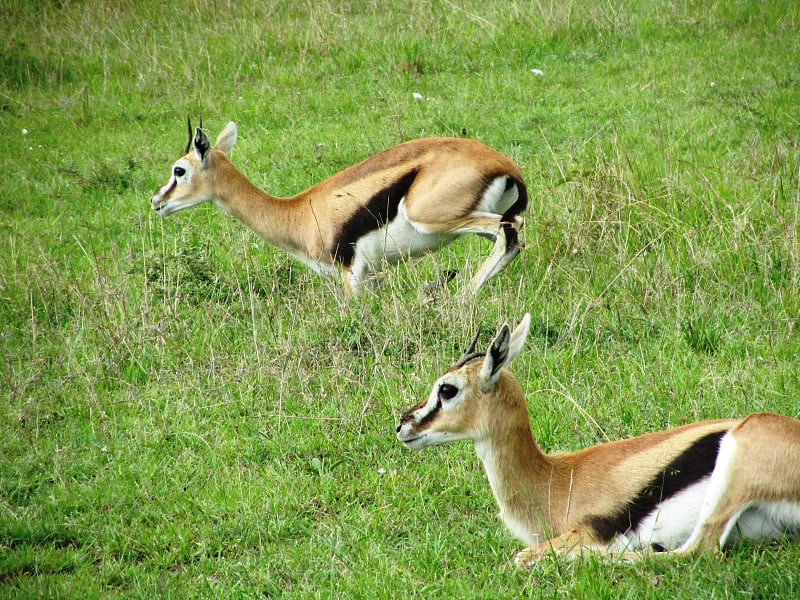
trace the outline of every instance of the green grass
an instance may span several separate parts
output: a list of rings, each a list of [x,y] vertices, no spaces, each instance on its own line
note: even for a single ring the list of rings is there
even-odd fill
[[[800,417],[800,249],[800,82],[797,45],[800,11],[794,2],[378,2],[135,2],[19,2],[0,0],[0,349],[0,587],[3,597],[279,597],[771,597],[796,597],[800,588],[800,545],[743,546],[719,558],[648,560],[636,564],[545,562],[529,573],[508,567],[519,542],[503,529],[479,462],[466,444],[411,453],[393,439],[396,419],[460,353],[478,328],[486,341],[500,322],[532,312],[534,333],[514,368],[528,395],[533,429],[547,451],[569,449],[695,420],[769,410]],[[335,282],[321,279],[208,206],[160,221],[147,202],[183,147],[186,115],[200,116],[213,137],[232,119],[241,129],[233,160],[255,183],[275,194],[292,194],[358,160],[400,141],[427,135],[470,135],[518,160],[532,195],[525,232],[528,249],[472,303],[460,304],[455,295],[490,249],[482,240],[463,240],[437,255],[391,269],[377,291],[347,303]],[[430,301],[420,293],[422,283],[448,267],[461,270],[449,289]]]

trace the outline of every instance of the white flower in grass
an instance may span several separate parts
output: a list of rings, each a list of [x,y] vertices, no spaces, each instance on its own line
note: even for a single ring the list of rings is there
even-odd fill
[[[420,94],[416,92],[415,91],[412,95],[415,100],[419,100],[418,101],[423,99],[423,96]]]
[[[543,76],[544,74],[545,73],[541,70],[537,68],[533,68],[535,69],[531,69],[531,73],[536,76]]]
[[[24,136],[28,135],[29,132],[28,131],[26,128],[23,128],[22,131],[22,135]]]

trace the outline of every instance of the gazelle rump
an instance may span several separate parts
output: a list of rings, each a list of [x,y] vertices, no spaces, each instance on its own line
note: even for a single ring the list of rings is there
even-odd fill
[[[383,264],[437,249],[463,234],[474,233],[494,240],[494,249],[468,284],[468,293],[475,293],[520,252],[519,232],[524,222],[520,215],[527,206],[527,192],[520,169],[512,160],[476,141],[456,138],[430,138],[414,140],[389,148],[288,199],[271,196],[259,189],[235,168],[227,156],[237,140],[237,127],[230,121],[212,147],[200,123],[194,134],[189,120],[189,138],[182,157],[174,163],[170,177],[151,197],[152,208],[163,216],[210,201],[240,221],[266,242],[286,251],[322,274],[342,273],[347,293],[356,293],[363,282]]]
[[[471,440],[482,462],[505,524],[529,546],[516,555],[516,564],[527,567],[546,554],[576,556],[587,550],[636,558],[644,551],[690,552],[723,548],[741,539],[778,539],[800,537],[800,420],[769,413],[756,413],[742,419],[706,421],[586,448],[577,452],[546,455],[537,446],[532,435],[526,403],[518,383],[507,367],[521,351],[528,333],[530,318],[527,314],[513,332],[504,324],[485,354],[474,352],[474,346],[449,370],[436,381],[427,399],[403,414],[397,427],[397,438],[412,450],[459,440]]]

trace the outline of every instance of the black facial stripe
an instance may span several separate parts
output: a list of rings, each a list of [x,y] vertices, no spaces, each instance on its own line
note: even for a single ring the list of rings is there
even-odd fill
[[[424,427],[434,419],[437,415],[441,407],[441,403],[437,401],[435,407],[423,417],[420,421],[416,426],[420,428]]]
[[[177,185],[177,181],[174,175],[171,179],[171,183],[169,188],[167,189],[165,193],[161,195],[161,201],[163,201],[167,199],[172,192],[173,192]]]
[[[721,431],[709,434],[697,440],[672,461],[646,485],[641,490],[630,502],[627,506],[617,513],[609,515],[587,517],[586,522],[598,540],[604,543],[610,542],[615,536],[637,528],[643,519],[653,511],[661,501],[671,497],[710,474],[714,468],[719,450],[720,441],[727,431]]]
[[[399,203],[407,194],[417,175],[418,170],[412,170],[371,197],[363,207],[356,212],[342,227],[338,234],[330,253],[334,261],[350,266],[354,259],[355,250],[354,245],[362,236],[383,226],[390,222],[397,216]]]

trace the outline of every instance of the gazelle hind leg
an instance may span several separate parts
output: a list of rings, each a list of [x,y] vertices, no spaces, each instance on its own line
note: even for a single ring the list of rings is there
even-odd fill
[[[466,290],[467,295],[475,295],[485,283],[505,268],[520,252],[522,247],[519,242],[519,231],[523,222],[521,217],[515,217],[514,223],[500,223],[498,228],[495,232],[495,244],[489,257],[484,261],[468,284]]]
[[[520,252],[519,231],[524,222],[521,216],[514,216],[509,220],[504,221],[501,215],[489,213],[475,212],[455,222],[444,224],[429,223],[419,220],[415,220],[409,209],[407,216],[408,221],[418,232],[426,234],[438,234],[453,238],[469,234],[474,234],[495,240],[493,249],[488,258],[483,262],[465,290],[465,295],[473,295],[492,277],[501,271]]]
[[[692,553],[703,550],[715,551],[720,549],[730,522],[739,512],[742,507],[742,502],[737,500],[732,492],[729,474],[734,463],[736,448],[736,440],[728,433],[722,438],[715,466],[711,474],[707,491],[694,528],[691,534],[684,544],[675,550],[676,553]]]
[[[498,236],[491,254],[480,267],[468,284],[465,291],[467,295],[474,295],[485,285],[487,281],[493,277],[512,261],[521,250],[515,247],[510,249],[506,249],[505,241],[502,237]]]

